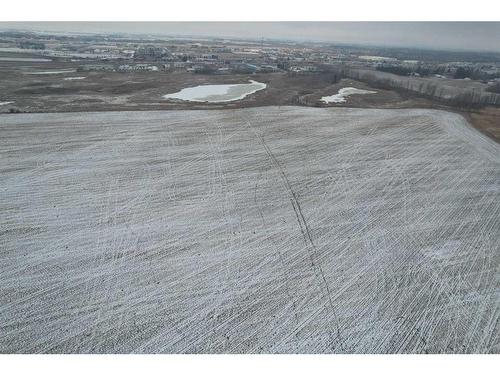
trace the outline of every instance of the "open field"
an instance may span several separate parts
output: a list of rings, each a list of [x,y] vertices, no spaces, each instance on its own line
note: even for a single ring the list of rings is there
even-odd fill
[[[403,90],[375,88],[365,83],[346,78],[334,83],[330,73],[298,75],[294,76],[284,73],[214,75],[193,74],[184,72],[131,72],[126,74],[117,72],[77,72],[78,63],[58,61],[46,62],[24,62],[0,61],[0,113],[6,113],[13,109],[29,113],[47,112],[132,111],[192,109],[230,109],[265,106],[282,106],[286,105],[347,107],[366,108],[429,108],[453,111],[465,115],[472,125],[496,141],[500,143],[500,107],[489,107],[465,111],[459,108],[454,108]],[[267,88],[236,102],[218,103],[202,103],[165,100],[164,95],[177,92],[184,88],[201,85],[237,84],[248,83],[249,79],[265,83]],[[340,89],[351,86],[360,89],[378,91],[373,95],[353,95],[344,103],[323,104],[320,98],[337,93]],[[35,55],[0,53],[4,58],[35,57]],[[457,80],[456,85],[474,85],[478,83]],[[57,74],[38,74],[56,71]]]
[[[130,72],[126,73],[114,72],[69,72],[77,69],[82,64],[65,61],[39,62],[18,62],[0,61],[0,101],[13,101],[12,105],[0,107],[0,112],[8,112],[11,107],[16,108],[23,112],[73,112],[139,110],[206,109],[220,109],[299,104],[310,106],[321,105],[320,97],[335,94],[341,87],[354,86],[362,89],[370,86],[350,79],[335,83],[331,73],[292,75],[282,72],[274,73],[205,75],[177,71],[173,72]],[[200,103],[165,100],[164,95],[177,92],[185,88],[202,85],[237,84],[247,83],[251,80],[266,83],[267,88],[236,102],[222,103]],[[353,96],[345,103],[336,106],[373,107],[430,107],[433,103],[424,99],[401,94],[393,90],[377,89],[377,95],[370,97]],[[36,55],[16,54],[0,52],[5,58],[36,57]],[[67,80],[75,76],[86,78],[77,80]],[[56,72],[60,74],[39,74],[39,73]],[[59,73],[69,71],[65,74]]]
[[[500,252],[500,145],[471,128],[462,116],[444,111],[285,107],[269,107],[232,110],[34,114],[2,116],[0,131],[0,352],[117,352],[218,353],[222,352],[313,353],[500,353],[500,291],[498,287]]]
[[[69,72],[65,74],[32,74],[37,72],[46,73],[52,71],[59,72],[75,70],[78,66],[67,63],[52,63],[49,68],[46,63],[12,66],[0,62],[0,101],[14,101],[12,106],[0,107],[0,112],[8,112],[10,107],[16,107],[23,112],[63,112],[137,110],[194,109],[220,109],[277,105],[287,105],[296,104],[300,96],[314,92],[319,89],[327,89],[332,85],[327,74],[296,76],[289,76],[285,73],[206,75],[181,72],[132,72],[128,73],[110,72]],[[174,93],[186,88],[200,85],[245,84],[250,80],[266,83],[268,87],[238,102],[216,103],[179,102],[165,99],[164,95]],[[74,76],[86,77],[79,80],[65,80]]]

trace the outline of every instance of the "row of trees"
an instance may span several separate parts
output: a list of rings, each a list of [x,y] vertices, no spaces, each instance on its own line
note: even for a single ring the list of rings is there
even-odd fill
[[[418,80],[412,77],[399,77],[381,72],[365,70],[351,69],[345,69],[345,75],[350,78],[362,81],[367,83],[374,87],[378,87],[384,89],[395,89],[402,92],[412,93],[457,107],[466,109],[479,107],[485,105],[500,105],[500,96],[480,89],[451,87],[443,84],[438,80]]]
[[[23,49],[31,49],[44,50],[46,47],[44,43],[36,41],[30,41],[32,40],[28,41],[22,41],[19,43],[19,47]]]
[[[402,76],[408,76],[412,75],[416,73],[420,76],[426,76],[433,73],[430,68],[423,67],[419,65],[415,68],[408,67],[397,65],[379,65],[376,69],[380,71],[386,72]]]
[[[480,70],[467,67],[459,67],[454,74],[454,78],[456,79],[460,79],[469,78],[475,80],[484,80],[484,81],[497,78],[500,78],[500,73],[491,73]]]
[[[489,87],[488,90],[489,91],[495,93],[500,94],[500,81],[497,81],[494,85]]]
[[[376,70],[403,76],[409,76],[417,74],[420,76],[426,76],[438,74],[442,75],[445,74],[450,74],[455,79],[460,79],[469,78],[475,80],[488,80],[494,78],[498,78],[500,74],[493,74],[490,72],[486,72],[480,69],[475,69],[471,67],[459,67],[455,70],[447,70],[447,68],[443,66],[435,66],[433,67],[418,65],[414,67],[408,66],[383,64],[376,67]]]

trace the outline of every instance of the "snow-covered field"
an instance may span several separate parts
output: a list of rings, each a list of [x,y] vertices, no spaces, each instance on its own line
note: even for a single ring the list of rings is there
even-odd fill
[[[474,130],[459,115],[431,110],[376,110],[337,108],[264,107],[240,110],[39,114],[0,116],[0,352],[247,352],[294,353],[499,352],[500,147]]]
[[[201,85],[193,87],[185,88],[178,92],[165,95],[162,98],[196,102],[211,102],[213,103],[228,102],[239,100],[258,91],[265,89],[267,84],[251,80],[249,84],[230,84],[208,85]]]

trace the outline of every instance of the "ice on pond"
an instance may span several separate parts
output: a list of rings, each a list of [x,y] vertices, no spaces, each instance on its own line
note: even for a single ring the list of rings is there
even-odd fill
[[[76,72],[76,69],[73,69],[69,70],[60,70],[44,71],[40,71],[26,72],[23,74],[32,75],[42,75],[61,74],[72,73]]]
[[[355,87],[344,87],[346,88],[342,88],[337,92],[339,93],[329,96],[325,96],[321,98],[321,101],[327,103],[342,103],[346,102],[346,98],[351,95],[356,94],[375,94],[376,92],[377,91],[372,91],[354,88]]]
[[[15,57],[0,57],[0,61],[13,62],[49,62],[53,61],[51,59],[41,58],[33,58]]]
[[[209,85],[202,85],[194,87],[185,88],[178,92],[170,94],[164,95],[163,98],[168,99],[173,99],[196,102],[209,102],[213,103],[222,102],[226,102],[240,100],[251,94],[264,89],[268,86],[264,83],[261,83],[256,81],[250,80],[250,83],[244,84],[231,84]]]

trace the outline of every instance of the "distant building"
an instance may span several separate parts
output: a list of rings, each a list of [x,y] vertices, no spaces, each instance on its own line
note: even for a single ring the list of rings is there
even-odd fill
[[[19,47],[22,49],[33,49],[42,50],[46,48],[45,44],[41,42],[35,41],[22,41],[19,43]]]
[[[139,48],[135,51],[134,55],[134,59],[139,60],[152,61],[156,61],[165,59],[170,57],[170,52],[166,49],[153,46],[147,46]]]
[[[399,61],[397,60],[399,59],[390,57],[382,56],[376,56],[366,55],[365,55],[358,56],[359,61],[360,60],[378,62],[392,62]]]
[[[129,58],[133,58],[135,54],[135,50],[130,50],[126,49],[128,50],[121,50],[120,53],[126,57]]]
[[[234,63],[229,65],[232,72],[245,74],[254,73],[259,69],[256,65],[245,63]]]
[[[153,65],[145,64],[139,64],[131,65],[125,64],[127,65],[120,65],[117,70],[120,72],[142,71],[157,71],[159,70],[157,66]]]
[[[86,64],[88,65],[83,65],[78,68],[78,71],[115,71],[115,67],[113,65],[107,64]]]
[[[310,65],[307,65],[303,66],[293,66],[289,68],[289,70],[290,72],[302,74],[307,73],[311,73],[318,72],[318,68],[316,66]]]
[[[277,66],[273,65],[261,65],[258,70],[260,71],[258,72],[267,73],[276,72],[280,70]]]
[[[163,69],[166,70],[185,70],[191,66],[191,63],[180,61],[174,61],[176,62],[171,62],[163,64]]]
[[[212,74],[216,73],[217,69],[217,67],[211,64],[196,64],[198,65],[193,65],[190,71],[193,71],[194,73],[203,74]]]

